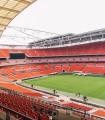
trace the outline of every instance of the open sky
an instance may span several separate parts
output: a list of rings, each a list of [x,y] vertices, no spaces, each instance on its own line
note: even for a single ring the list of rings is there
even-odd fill
[[[59,34],[71,33],[75,33],[75,34],[89,31],[98,29],[105,28],[105,0],[37,0],[37,1],[26,9],[13,20],[10,24],[12,26],[16,26],[29,28],[41,30]],[[6,34],[8,33],[7,31]]]

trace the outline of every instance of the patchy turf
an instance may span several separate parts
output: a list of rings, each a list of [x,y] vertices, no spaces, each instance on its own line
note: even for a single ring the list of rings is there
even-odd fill
[[[82,95],[86,95],[87,96],[96,98],[103,99],[105,100],[105,77],[93,76],[76,76],[68,74],[64,74],[60,75],[55,75],[47,77],[40,78],[38,79],[34,79],[26,81],[23,81],[26,83],[44,87],[58,90],[67,92],[74,93],[80,92]]]

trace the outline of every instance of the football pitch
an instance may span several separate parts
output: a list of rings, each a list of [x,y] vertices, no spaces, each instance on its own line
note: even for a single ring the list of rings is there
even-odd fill
[[[70,93],[74,93],[75,94],[79,92],[83,95],[91,97],[105,100],[105,77],[97,76],[80,76],[68,74],[62,74],[58,75],[54,75],[46,77],[39,78],[35,79],[32,79],[25,81],[22,82],[29,84],[43,87],[53,89],[62,91]]]

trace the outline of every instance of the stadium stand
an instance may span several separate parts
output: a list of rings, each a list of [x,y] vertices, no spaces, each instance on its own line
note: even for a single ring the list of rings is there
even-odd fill
[[[24,59],[13,59],[15,60],[9,59],[5,60],[1,60],[1,67],[0,76],[3,78],[7,79],[7,81],[11,81],[16,80],[31,78],[38,76],[51,74],[57,72],[57,73],[66,72],[79,72],[95,74],[103,74],[105,73],[104,66],[104,62],[100,61],[94,61],[95,57],[91,55],[90,57],[91,61],[93,59],[94,62],[89,61],[88,62],[85,55],[79,57],[78,56],[78,55],[83,54],[83,49],[82,47],[82,51],[80,46],[78,46],[71,48],[74,50],[75,48],[75,52],[70,54],[69,52],[68,57],[67,56],[67,50],[66,53],[61,50],[65,50],[63,48],[59,49],[50,49],[50,53],[52,50],[53,55],[48,52],[48,50],[24,50],[10,50],[8,49],[7,51],[2,49],[2,53],[5,53],[7,58],[10,57],[10,53],[12,52],[19,53],[23,53],[28,57]],[[40,116],[42,120],[47,120],[49,119],[47,115],[48,114],[43,115],[38,112],[32,112],[32,104],[31,104],[27,102],[25,102],[24,97],[19,98],[13,95],[9,94],[1,93],[0,95],[1,97],[0,102],[1,100],[1,104],[9,109],[11,108],[15,111],[21,114],[24,114],[22,115],[30,118],[33,119],[39,118],[37,117]],[[0,86],[4,88],[10,88],[11,90],[15,90],[26,95],[32,96],[36,96],[40,97],[44,95],[37,93],[33,93],[22,88],[18,86],[11,84],[2,83]],[[90,111],[93,109],[91,105],[91,107],[86,105],[73,102],[68,103],[64,104],[65,107],[71,108],[75,110],[86,111]],[[100,116],[98,113],[99,112],[93,112],[91,118],[90,116],[86,114],[85,117],[86,118],[89,120],[99,120],[101,119],[94,115],[96,115],[103,117],[103,112],[100,112]],[[83,116],[83,113],[76,112],[74,111],[72,115],[75,117],[80,118],[84,117]],[[16,118],[19,116],[15,113],[11,113],[11,117],[12,115],[15,119]],[[87,49],[88,47],[84,47],[86,48],[84,49],[86,54],[89,53],[89,54],[93,52],[86,52],[87,51],[91,49]],[[38,106],[37,109],[40,109],[39,105],[41,104],[36,102],[37,106]],[[19,102],[21,98],[24,103],[23,105],[22,101],[21,103]],[[91,47],[92,47],[91,51],[94,49],[93,45],[89,47]],[[81,61],[81,59],[83,59],[87,61]],[[12,99],[13,103],[9,103]],[[1,111],[5,112],[5,110],[1,109]],[[56,57],[57,55],[57,58],[53,56],[54,53]],[[23,111],[21,108],[21,107],[25,109]],[[103,59],[101,55],[100,59]],[[26,106],[28,106],[29,109],[26,108]],[[68,48],[68,46],[66,50],[70,49]],[[29,105],[27,105],[24,104],[27,103]],[[70,55],[73,55],[71,58]],[[46,56],[49,56],[47,59]],[[72,62],[69,61],[72,59]],[[2,97],[5,98],[5,99],[2,99]],[[5,102],[6,99],[8,102]],[[1,57],[4,58],[4,56]],[[49,110],[47,109],[46,109],[47,111]],[[29,58],[32,57],[34,58]],[[14,102],[17,101],[16,103]],[[37,55],[36,53],[37,51]],[[52,60],[53,58],[53,62]]]
[[[57,74],[66,72],[69,73],[73,73],[77,75],[85,75],[89,74],[96,75],[105,75],[105,31],[103,28],[102,30],[98,30],[80,34],[71,34],[60,35],[43,39],[37,41],[33,40],[35,42],[30,42],[27,46],[23,45],[24,46],[10,45],[3,45],[0,49],[0,118],[1,120],[5,119],[4,116],[10,115],[11,119],[16,120],[16,119],[25,120],[38,120],[39,118],[42,120],[50,120],[49,117],[53,117],[52,120],[81,120],[79,119],[88,120],[105,120],[105,108],[101,106],[95,105],[92,102],[91,104],[87,102],[70,99],[70,102],[60,99],[59,102],[54,100],[57,95],[53,94],[46,94],[42,91],[39,92],[32,88],[28,87],[21,86],[16,82],[18,81],[31,78],[39,77],[47,75]],[[37,0],[12,0],[12,4],[10,5],[11,0],[2,0],[0,6],[2,11],[5,11],[1,14],[1,18],[0,27],[0,37],[10,22],[14,18],[22,11],[31,4]],[[21,29],[20,32],[24,31],[27,29]],[[8,13],[8,17],[6,17],[5,13]],[[11,5],[13,5],[13,10],[11,6]],[[4,20],[4,23],[1,22]],[[52,100],[50,99],[52,96]]]
[[[47,112],[52,110],[53,109],[49,106],[48,105],[44,106],[41,102],[41,104],[36,101],[34,101],[34,102],[27,98],[20,96],[9,94],[4,93],[0,93],[0,104],[3,105],[3,106],[13,110],[13,111],[18,112],[21,114],[33,119],[35,119],[39,117],[41,117],[42,120],[47,120],[49,119],[47,115],[44,114],[47,114]],[[45,113],[42,113],[40,109],[43,108],[44,108],[44,107],[46,108],[44,109],[43,109]],[[14,117],[18,118],[18,116],[14,114]],[[34,107],[35,105],[36,109],[35,111],[33,107]]]

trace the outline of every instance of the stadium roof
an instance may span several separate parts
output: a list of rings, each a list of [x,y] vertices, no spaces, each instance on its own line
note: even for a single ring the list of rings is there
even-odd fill
[[[37,0],[0,0],[0,36],[1,36],[7,25],[20,13],[26,8],[34,2]]]
[[[77,45],[90,43],[102,41],[105,41],[105,29],[100,29],[96,30],[88,32],[77,34],[69,34],[71,33],[67,34],[61,35],[48,38],[44,39],[40,39],[39,41],[36,41],[29,43],[29,47],[42,48],[53,48],[57,47],[72,46]]]

